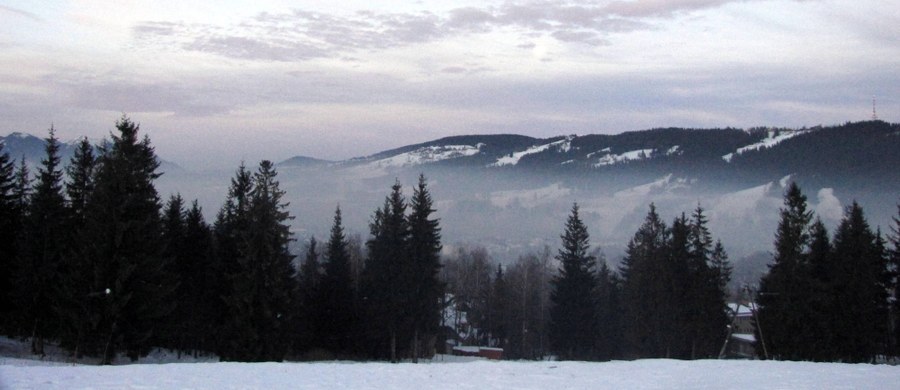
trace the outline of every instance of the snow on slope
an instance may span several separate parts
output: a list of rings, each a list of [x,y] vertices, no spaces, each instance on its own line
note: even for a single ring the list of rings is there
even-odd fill
[[[447,145],[422,147],[409,152],[402,153],[382,159],[377,160],[350,168],[348,172],[359,178],[373,178],[387,175],[390,168],[402,168],[431,163],[457,158],[471,156],[478,154],[484,145],[482,142],[475,145]]]
[[[108,366],[0,366],[0,389],[69,389],[74,388],[119,389],[127,388],[158,389],[186,388],[197,389],[393,389],[397,390],[440,389],[598,389],[673,389],[884,389],[900,382],[900,369],[894,366],[880,365],[762,361],[724,361],[720,360],[684,361],[659,359],[600,363],[576,362],[507,362],[479,361],[459,363],[402,364],[333,362],[313,363],[214,363]]]
[[[378,168],[399,167],[406,167],[441,161],[455,158],[471,156],[479,153],[484,144],[480,143],[474,146],[468,145],[448,145],[424,147],[415,150],[372,162],[368,164]]]
[[[559,152],[565,153],[571,150],[571,142],[574,138],[574,136],[569,136],[564,139],[547,144],[544,145],[534,146],[520,152],[515,152],[507,156],[500,157],[495,163],[488,165],[491,166],[496,166],[517,165],[522,158],[528,155],[540,153],[550,149],[551,148],[556,147]]]
[[[611,165],[628,161],[647,159],[654,153],[654,149],[642,149],[625,152],[621,154],[606,153],[594,166],[597,167]],[[608,150],[609,148],[603,149]]]
[[[734,157],[734,156],[742,154],[749,151],[755,151],[766,148],[770,148],[786,140],[805,133],[809,132],[809,130],[799,130],[797,131],[781,131],[781,133],[776,135],[777,131],[769,131],[766,138],[756,143],[739,148],[734,153],[730,153],[722,156],[723,160],[730,163]]]

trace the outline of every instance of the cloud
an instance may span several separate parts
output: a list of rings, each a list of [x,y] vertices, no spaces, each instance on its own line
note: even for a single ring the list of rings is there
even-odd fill
[[[361,51],[376,51],[435,42],[444,38],[503,31],[518,34],[523,41],[544,35],[565,44],[605,45],[609,43],[608,34],[652,29],[657,20],[717,7],[740,0],[683,0],[675,1],[651,0],[603,2],[546,0],[503,4],[499,6],[469,7],[456,8],[441,14],[426,12],[378,12],[365,10],[346,15],[298,10],[276,13],[261,13],[230,25],[194,24],[148,21],[137,24],[132,31],[138,42],[167,46],[175,45],[183,50],[210,53],[231,58],[267,61],[304,61],[317,58],[342,58]]]
[[[4,13],[26,18],[36,22],[44,22],[43,18],[40,17],[33,13],[21,10],[11,7],[0,5],[0,14]]]

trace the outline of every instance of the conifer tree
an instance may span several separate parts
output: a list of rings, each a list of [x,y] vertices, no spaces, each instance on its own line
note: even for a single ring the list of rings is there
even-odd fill
[[[835,337],[832,341],[837,358],[846,362],[872,362],[877,355],[883,353],[887,332],[887,287],[888,282],[887,267],[883,242],[879,236],[871,231],[862,209],[857,203],[853,202],[847,209],[834,237],[834,273],[832,277],[833,284],[832,327]]]
[[[237,273],[229,275],[231,284],[230,295],[226,297],[230,330],[223,357],[228,360],[251,361],[281,361],[290,350],[290,343],[296,299],[296,286],[294,279],[293,257],[287,248],[292,236],[287,222],[292,218],[287,211],[288,204],[282,200],[284,193],[279,187],[274,166],[269,160],[263,160],[254,176],[249,201],[244,228],[233,231],[236,241]],[[240,207],[240,201],[230,199],[232,203],[226,204],[226,208]]]
[[[672,304],[672,291],[668,283],[671,279],[667,264],[668,254],[669,230],[656,211],[655,205],[651,204],[648,214],[641,226],[627,245],[626,253],[619,270],[622,280],[622,297],[624,318],[623,325],[628,348],[627,355],[637,357],[671,357],[673,350],[669,320]]]
[[[242,161],[231,181],[225,203],[218,213],[213,228],[213,234],[214,256],[219,267],[219,277],[214,280],[218,283],[215,289],[217,293],[223,300],[234,295],[233,278],[240,274],[241,268],[238,259],[240,255],[239,246],[243,235],[249,228],[251,197],[253,186],[252,174]],[[226,324],[218,336],[216,352],[226,360],[231,352],[231,338],[238,337],[234,333],[239,331],[234,327],[228,310],[224,310],[218,323]]]
[[[363,298],[366,302],[373,334],[369,335],[373,356],[383,358],[387,357],[394,363],[398,358],[398,349],[406,322],[404,315],[406,308],[403,272],[408,263],[407,243],[410,233],[405,213],[407,205],[402,193],[402,187],[398,180],[392,187],[390,195],[385,199],[383,207],[377,210],[370,225],[371,238],[367,242],[369,253],[364,273],[365,287]]]
[[[667,329],[661,329],[666,350],[666,356],[683,359],[692,358],[692,350],[695,349],[699,338],[703,336],[704,321],[703,290],[706,282],[705,277],[706,265],[702,258],[691,249],[691,225],[683,213],[673,221],[670,230],[670,237],[665,250],[666,254],[659,282],[662,288],[669,291],[664,300],[668,302],[664,305],[670,325]]]
[[[834,272],[835,263],[827,229],[821,219],[817,218],[810,227],[810,241],[805,263],[808,268],[804,273],[806,280],[797,281],[803,289],[804,303],[796,305],[795,310],[806,317],[806,327],[804,333],[794,335],[798,349],[796,356],[802,360],[825,361],[835,360],[834,345],[832,340],[836,337],[830,325],[832,321],[831,312],[833,289],[835,287]]]
[[[622,325],[620,281],[607,265],[605,261],[601,261],[597,276],[597,286],[595,290],[595,294],[597,325],[597,334],[595,343],[596,355],[597,360],[604,361],[621,358],[624,345],[624,338]]]
[[[188,342],[195,336],[190,333],[190,317],[194,308],[186,304],[185,300],[189,299],[190,279],[188,264],[194,259],[189,259],[186,255],[186,250],[191,244],[186,239],[186,231],[184,201],[180,194],[171,195],[164,208],[161,221],[162,225],[161,235],[163,246],[162,256],[170,266],[168,270],[173,279],[170,283],[176,285],[172,298],[175,306],[171,314],[165,321],[157,335],[155,340],[158,345],[176,350],[180,353],[185,352],[189,349]]]
[[[355,351],[355,333],[358,328],[355,297],[350,269],[350,260],[339,206],[335,212],[334,221],[325,254],[324,273],[319,284],[317,304],[321,306],[315,334],[319,337],[323,347],[340,355],[348,355]]]
[[[412,323],[412,346],[411,351],[413,362],[418,362],[421,340],[431,339],[437,333],[440,320],[441,300],[444,288],[437,278],[441,267],[440,252],[442,248],[439,221],[431,217],[434,212],[432,199],[424,175],[420,175],[418,185],[414,190],[410,203],[411,211],[408,218],[409,232],[408,250],[409,258],[409,266],[405,273],[408,295],[405,299],[408,303],[407,312]]]
[[[54,316],[56,299],[55,288],[58,283],[58,272],[61,260],[64,255],[66,211],[62,187],[62,173],[59,154],[59,143],[55,135],[55,131],[51,126],[45,148],[46,157],[41,161],[37,179],[28,204],[28,211],[23,224],[23,233],[20,237],[15,280],[15,294],[24,328],[32,339],[32,353],[44,355],[44,340],[55,335],[57,324]]]
[[[4,149],[4,144],[0,142],[0,334],[8,334],[11,327],[10,323],[12,318],[13,306],[10,296],[12,292],[12,272],[13,262],[16,257],[16,242],[19,229],[18,222],[20,218],[15,200],[15,164],[10,159],[8,154]]]
[[[587,360],[595,358],[595,338],[597,334],[597,316],[595,311],[594,290],[597,284],[595,257],[589,254],[590,246],[587,228],[580,218],[578,205],[574,204],[566,224],[565,233],[561,236],[562,246],[556,257],[560,264],[559,274],[552,280],[550,330],[551,344],[554,351],[562,359]]]
[[[185,216],[185,227],[182,257],[186,264],[181,265],[181,274],[178,279],[182,297],[180,304],[190,309],[187,319],[188,324],[186,333],[191,337],[185,345],[190,352],[215,352],[215,342],[219,327],[217,320],[225,308],[217,289],[223,278],[220,264],[213,255],[212,233],[211,228],[206,221],[197,200],[193,200]]]
[[[320,317],[319,310],[322,306],[318,304],[318,290],[322,276],[322,269],[319,259],[318,243],[314,235],[307,244],[304,258],[297,275],[298,283],[298,315],[295,350],[303,352],[315,347],[321,347],[321,338],[316,335],[315,330]]]
[[[801,359],[797,352],[803,347],[798,344],[796,336],[804,332],[808,318],[802,315],[798,309],[809,300],[804,283],[809,280],[809,272],[804,252],[809,244],[809,226],[813,213],[807,210],[806,197],[795,183],[791,183],[785,194],[781,217],[776,233],[774,261],[769,267],[769,272],[761,278],[757,301],[760,306],[756,318],[758,328],[762,327],[765,340],[757,344],[759,355],[765,357],[770,356],[785,359]],[[761,340],[760,334],[756,340]]]
[[[148,138],[138,139],[139,126],[125,116],[116,123],[117,135],[112,135],[110,143],[100,151],[94,189],[87,203],[80,252],[80,266],[93,271],[85,289],[76,293],[87,308],[80,323],[89,326],[84,337],[84,349],[90,353],[100,353],[104,363],[110,363],[117,352],[124,351],[132,360],[147,353],[159,322],[173,310],[170,297],[175,287],[167,273],[167,265],[162,255],[160,213],[161,205],[153,181],[161,175],[157,171],[159,163]]]
[[[94,154],[94,148],[86,138],[81,138],[66,169],[67,179],[65,183],[65,191],[68,197],[68,230],[64,239],[67,250],[60,264],[58,293],[57,315],[61,324],[59,336],[61,346],[75,352],[75,357],[79,359],[84,351],[80,347],[91,327],[90,322],[91,300],[85,300],[83,294],[90,294],[93,272],[86,258],[86,246],[82,240],[87,237],[85,231],[87,206],[94,189],[95,174],[97,167],[97,159]],[[99,316],[98,311],[94,311],[93,316]]]
[[[69,164],[66,168],[68,179],[65,185],[65,191],[68,197],[68,203],[74,224],[77,226],[83,223],[84,214],[88,199],[93,190],[94,184],[94,174],[96,167],[96,159],[94,155],[93,147],[86,138],[82,138],[78,143]]]
[[[682,307],[694,307],[691,311],[686,313],[691,343],[689,357],[694,358],[715,357],[724,340],[725,332],[728,321],[726,315],[727,284],[730,279],[731,268],[725,251],[720,240],[713,246],[712,236],[706,225],[708,221],[703,213],[703,209],[698,205],[694,212],[688,225],[689,229],[688,283],[686,296],[690,301]]]

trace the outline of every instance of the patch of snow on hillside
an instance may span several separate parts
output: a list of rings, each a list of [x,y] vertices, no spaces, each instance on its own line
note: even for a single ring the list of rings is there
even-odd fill
[[[730,163],[734,157],[749,151],[755,151],[770,148],[786,140],[808,132],[810,130],[800,130],[796,131],[780,131],[780,135],[775,131],[769,131],[764,139],[756,143],[739,148],[734,153],[730,153],[722,156],[723,160]]]
[[[560,198],[569,195],[572,189],[562,187],[560,183],[556,183],[545,187],[535,189],[523,190],[497,191],[490,194],[490,202],[495,206],[504,208],[516,204],[526,208],[533,208],[539,205],[553,202]]]
[[[559,153],[567,153],[572,149],[571,142],[574,138],[574,136],[569,136],[564,139],[547,144],[535,146],[533,146],[523,151],[513,153],[507,156],[500,157],[495,163],[490,164],[489,166],[495,167],[511,165],[513,166],[517,165],[522,158],[528,155],[541,153],[555,147]]]
[[[683,154],[683,149],[682,151],[679,145],[675,145],[668,149],[666,153],[667,156],[675,155],[679,155]]]
[[[594,166],[597,167],[611,165],[628,161],[641,160],[649,158],[653,155],[654,149],[642,149],[625,152],[621,154],[617,154],[607,153],[602,157],[599,160]]]
[[[406,167],[430,163],[462,157],[472,156],[479,153],[484,144],[480,143],[474,146],[468,145],[448,145],[424,147],[415,150],[372,162],[370,165],[381,168],[396,167]]]

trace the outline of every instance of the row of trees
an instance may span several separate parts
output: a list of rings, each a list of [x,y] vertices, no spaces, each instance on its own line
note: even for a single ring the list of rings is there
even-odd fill
[[[98,356],[107,364],[120,352],[134,359],[159,346],[187,353],[215,353],[227,360],[253,361],[330,357],[396,360],[427,355],[447,336],[445,330],[465,312],[468,329],[464,342],[503,347],[508,358],[540,358],[551,354],[563,359],[596,360],[657,357],[690,359],[716,356],[726,336],[726,288],[731,267],[721,242],[713,240],[702,207],[665,224],[653,205],[631,240],[619,269],[609,269],[591,242],[577,203],[566,221],[561,247],[551,260],[551,250],[524,257],[510,267],[493,266],[484,250],[461,250],[441,261],[441,232],[424,175],[407,201],[398,182],[372,216],[368,241],[346,237],[339,206],[328,240],[321,249],[314,237],[298,263],[288,249],[292,237],[286,203],[272,162],[262,161],[254,173],[240,165],[214,223],[208,225],[196,200],[189,205],[177,194],[163,204],[153,184],[159,164],[148,138],[138,138],[139,127],[124,116],[116,125],[117,133],[98,147],[83,140],[64,169],[53,129],[47,139],[46,156],[33,179],[24,163],[18,167],[0,149],[0,295],[0,331],[31,339],[34,353],[43,354],[45,339],[57,342],[76,356]],[[873,233],[857,203],[850,206],[833,239],[806,208],[806,198],[793,183],[787,192],[776,237],[774,262],[759,288],[758,341],[763,356],[788,359],[868,361],[880,354],[897,354],[897,333],[900,221],[893,230],[891,251],[879,231]]]
[[[159,164],[148,138],[138,138],[139,126],[124,116],[116,125],[117,133],[98,147],[82,140],[64,172],[59,155],[59,143],[52,128],[46,142],[46,156],[33,180],[24,164],[18,169],[0,149],[0,250],[2,331],[6,334],[31,338],[33,353],[43,354],[45,340],[51,340],[72,351],[74,357],[97,356],[108,364],[121,352],[134,360],[154,347],[166,347],[187,353],[215,353],[224,359],[246,361],[280,360],[316,351],[333,356],[398,359],[403,356],[419,357],[436,338],[443,286],[438,282],[440,233],[424,175],[408,203],[398,182],[373,219],[367,257],[360,271],[358,251],[344,235],[340,207],[336,211],[331,235],[321,259],[313,242],[298,274],[288,247],[293,238],[289,226],[291,218],[272,162],[262,161],[255,173],[241,166],[232,180],[226,200],[213,225],[207,224],[196,200],[188,208],[180,195],[173,195],[164,206],[153,184]]]
[[[592,360],[656,357],[681,358],[716,357],[726,335],[726,286],[730,277],[730,267],[722,243],[712,240],[703,208],[698,207],[690,218],[681,214],[669,227],[661,220],[652,204],[644,222],[629,243],[625,258],[617,272],[609,268],[598,256],[600,250],[590,248],[589,235],[575,204],[566,223],[561,248],[555,256],[557,270],[551,265],[549,249],[540,254],[523,257],[506,272],[499,266],[491,279],[490,266],[483,251],[461,252],[447,263],[446,277],[458,311],[466,311],[471,337],[466,341],[502,347],[509,358],[538,358],[551,354],[563,359]]]
[[[880,230],[873,231],[866,220],[862,208],[855,202],[850,204],[832,239],[821,220],[808,210],[806,197],[795,183],[787,189],[775,238],[774,260],[769,271],[761,280],[757,297],[759,303],[757,344],[759,356],[795,360],[869,362],[881,355],[897,356],[900,351],[900,327],[897,323],[900,268],[900,219],[895,217],[891,237],[893,249],[889,250]]]

